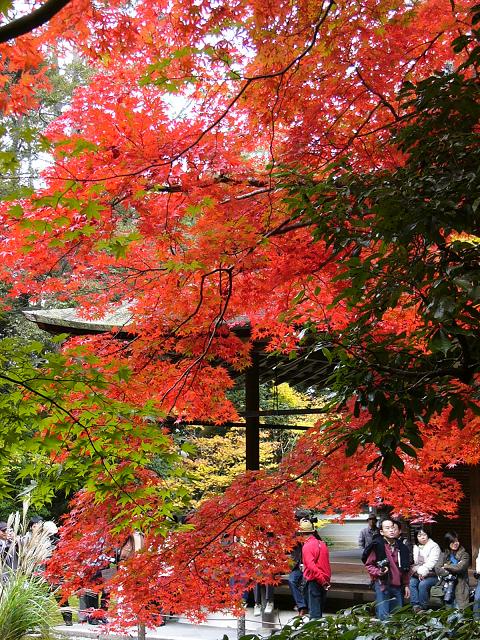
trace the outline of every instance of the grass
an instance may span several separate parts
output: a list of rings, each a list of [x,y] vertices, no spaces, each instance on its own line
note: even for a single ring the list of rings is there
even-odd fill
[[[53,627],[61,621],[60,610],[48,583],[42,576],[43,565],[52,553],[53,547],[50,536],[41,527],[32,532],[27,532],[27,509],[25,507],[22,518],[18,512],[9,518],[8,525],[10,534],[8,550],[0,555],[0,570],[2,578],[0,585],[0,640],[23,640],[33,635],[44,640],[54,639]]]
[[[0,636],[2,640],[22,640],[33,633],[44,640],[53,639],[53,626],[61,622],[61,617],[57,603],[50,591],[49,586],[43,579],[32,576],[28,577],[21,574],[15,574],[3,585],[0,600]]]

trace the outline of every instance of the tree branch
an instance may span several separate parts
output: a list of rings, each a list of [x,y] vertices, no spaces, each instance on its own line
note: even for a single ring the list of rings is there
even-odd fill
[[[171,157],[166,160],[151,163],[145,166],[135,170],[123,173],[113,174],[92,178],[82,178],[71,176],[68,179],[72,179],[78,182],[87,183],[101,182],[105,180],[138,176],[150,170],[155,169],[172,164],[184,156],[201,142],[203,138],[219,125],[232,110],[251,85],[259,81],[281,77],[285,75],[290,69],[301,62],[310,52],[316,44],[321,28],[327,19],[330,12],[335,5],[335,0],[328,0],[328,4],[321,12],[320,16],[314,26],[312,36],[307,46],[284,67],[279,70],[256,75],[244,78],[244,82],[242,86],[225,107],[221,113],[205,128],[197,135],[193,141],[177,152]],[[60,179],[67,179],[63,177],[59,176]]]
[[[30,32],[49,21],[54,16],[62,10],[71,0],[47,0],[42,6],[28,14],[0,27],[0,43],[4,43],[10,40]]]
[[[355,71],[358,77],[365,88],[374,95],[378,97],[383,105],[391,112],[395,120],[397,122],[400,118],[398,114],[390,102],[386,98],[383,94],[373,88],[365,79],[362,75],[358,67],[356,67]]]

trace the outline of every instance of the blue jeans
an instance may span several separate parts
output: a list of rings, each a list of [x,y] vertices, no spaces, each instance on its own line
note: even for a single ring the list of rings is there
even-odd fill
[[[230,577],[229,580],[229,586],[232,592],[233,591],[235,590],[236,585],[240,585],[243,587],[245,587],[247,583],[246,579]],[[245,590],[242,594],[242,600],[246,603],[248,600],[249,595],[249,591]]]
[[[303,577],[303,572],[299,569],[295,569],[291,571],[288,577],[288,581],[291,593],[295,602],[297,609],[307,609],[305,598],[302,590],[301,585]]]
[[[310,618],[311,619],[318,619],[322,618],[326,597],[326,590],[316,581],[307,581],[306,593]]]
[[[474,598],[473,608],[474,616],[477,620],[480,619],[480,579],[477,583],[475,591]]]
[[[377,618],[380,620],[386,620],[392,612],[395,609],[403,606],[403,598],[402,587],[400,587],[389,585],[383,585],[379,580],[375,580],[374,585],[376,600],[376,608]],[[384,587],[382,591],[382,586]]]
[[[265,590],[265,599],[268,603],[268,601],[273,601],[274,597],[274,589],[273,585],[268,585],[270,584],[264,585],[257,582],[254,587],[254,600],[255,604],[262,604],[262,588],[266,589]]]
[[[431,587],[437,583],[438,578],[435,576],[431,577],[427,577],[420,581],[418,577],[410,577],[410,603],[414,606],[421,606],[424,610],[428,608]]]

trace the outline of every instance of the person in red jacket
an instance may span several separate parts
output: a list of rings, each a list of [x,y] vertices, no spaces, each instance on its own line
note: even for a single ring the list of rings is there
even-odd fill
[[[303,546],[302,553],[303,571],[306,582],[306,598],[311,619],[318,619],[322,617],[326,598],[327,591],[330,585],[331,575],[328,547],[321,539],[313,524],[310,520],[305,519],[305,521],[300,521],[300,527],[304,533],[311,533]]]

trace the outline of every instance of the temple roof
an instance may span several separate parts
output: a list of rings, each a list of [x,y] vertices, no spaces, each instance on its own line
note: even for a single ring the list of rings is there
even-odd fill
[[[123,306],[116,310],[111,312],[106,312],[103,316],[96,318],[88,319],[81,315],[79,308],[71,308],[27,310],[22,312],[26,318],[31,321],[36,323],[40,328],[52,334],[57,334],[66,333],[76,335],[95,334],[112,331],[113,329],[117,329],[119,334],[128,334],[128,327],[131,323],[133,317],[127,306]]]
[[[128,331],[134,317],[126,304],[97,318],[84,318],[79,308],[48,309],[28,310],[23,312],[27,319],[36,323],[38,327],[52,334],[91,335],[113,331],[116,332],[116,337],[128,339],[134,337],[134,331]],[[326,360],[321,350],[307,349],[299,349],[293,357],[269,353],[266,348],[269,343],[265,342],[254,345],[259,356],[260,380],[264,382],[274,381],[278,384],[284,382],[305,388],[321,384],[323,386],[326,376]],[[241,337],[248,338],[250,334],[250,323],[247,316],[239,316],[228,322],[230,329]],[[235,377],[239,373],[231,371]]]

